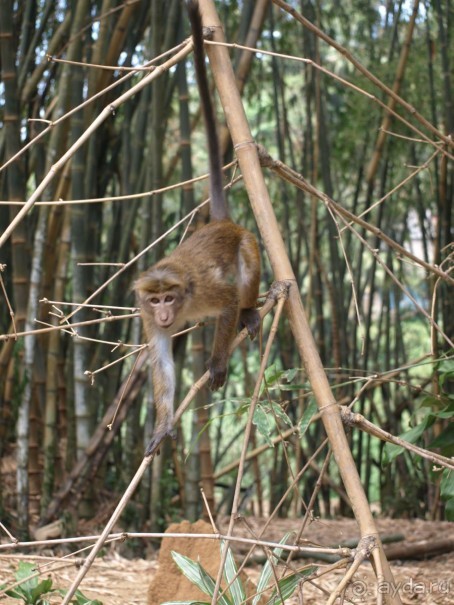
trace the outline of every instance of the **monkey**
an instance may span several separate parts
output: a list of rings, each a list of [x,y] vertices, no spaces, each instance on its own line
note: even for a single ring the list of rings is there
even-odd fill
[[[225,383],[230,349],[237,327],[246,328],[252,340],[260,330],[260,316],[256,308],[260,278],[260,256],[257,240],[251,232],[231,220],[222,184],[222,161],[216,128],[216,120],[208,83],[205,60],[203,27],[197,0],[186,1],[192,31],[194,63],[208,146],[210,203],[210,221],[195,232],[168,255],[140,275],[134,284],[151,359],[151,370],[156,414],[154,430],[150,442],[145,451],[147,457],[157,450],[162,439],[167,436],[173,437],[173,413],[175,389],[175,375],[171,339],[188,321],[211,317],[217,318],[211,356],[208,362],[210,389],[217,390]]]

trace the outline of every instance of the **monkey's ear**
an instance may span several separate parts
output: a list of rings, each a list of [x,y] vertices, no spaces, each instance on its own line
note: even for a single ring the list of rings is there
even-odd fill
[[[195,288],[193,280],[189,279],[188,278],[187,284],[185,290],[185,294],[188,295],[192,296]]]
[[[132,289],[137,293],[139,293],[142,289],[143,291],[143,286],[144,278],[142,277],[135,280],[132,285]]]

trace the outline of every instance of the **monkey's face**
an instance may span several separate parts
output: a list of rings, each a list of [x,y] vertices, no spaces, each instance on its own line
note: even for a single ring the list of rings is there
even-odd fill
[[[169,291],[162,293],[148,293],[141,297],[141,302],[143,310],[148,314],[152,316],[155,324],[160,328],[166,329],[171,327],[177,319],[178,312],[181,307],[181,302],[180,298],[176,292]]]

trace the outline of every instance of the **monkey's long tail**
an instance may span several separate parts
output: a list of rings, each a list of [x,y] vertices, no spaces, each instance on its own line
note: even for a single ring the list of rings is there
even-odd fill
[[[194,62],[201,103],[205,124],[209,156],[211,215],[211,220],[220,220],[230,217],[223,189],[222,166],[222,160],[216,126],[216,119],[210,93],[205,62],[204,39],[202,20],[198,0],[187,0],[186,2],[192,33],[194,49]]]

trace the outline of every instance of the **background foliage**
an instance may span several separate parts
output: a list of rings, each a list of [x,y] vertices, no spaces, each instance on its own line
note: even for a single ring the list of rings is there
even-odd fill
[[[136,470],[152,428],[151,396],[145,360],[136,353],[143,339],[131,287],[136,274],[179,242],[185,225],[157,240],[205,198],[205,184],[178,185],[207,171],[206,149],[190,56],[163,72],[140,91],[133,88],[151,72],[135,70],[181,43],[187,34],[186,17],[179,0],[167,2],[25,1],[0,0],[1,231],[6,233],[1,251],[3,293],[1,315],[0,388],[1,518],[19,531],[63,517],[69,530],[84,516],[101,522]],[[449,3],[366,2],[290,3],[308,22],[301,22],[283,3],[255,2],[218,2],[228,41],[256,47],[259,53],[231,49],[251,129],[257,142],[354,215],[364,215],[365,225],[345,226],[323,203],[264,169],[276,212],[323,361],[339,400],[395,436],[423,423],[417,442],[452,456],[452,343],[454,310],[448,282],[432,269],[437,266],[447,275],[452,268],[453,149],[445,135],[453,133],[452,72],[453,41],[448,28],[453,16]],[[233,355],[227,389],[213,398],[203,390],[183,422],[176,443],[166,443],[122,521],[129,528],[166,525],[172,515],[196,519],[201,513],[199,485],[202,481],[211,509],[228,511],[248,400],[260,359],[255,343]],[[257,415],[252,448],[264,447],[251,459],[245,476],[243,510],[263,514],[277,509],[280,515],[299,514],[308,505],[327,450],[313,456],[324,436],[320,423],[312,421],[311,393],[285,322],[280,328]],[[355,430],[350,441],[369,498],[388,514],[443,516],[439,485],[442,473],[407,453],[386,457],[383,443]],[[176,343],[179,396],[205,369],[211,325]],[[312,506],[316,513],[350,512],[333,463]],[[254,220],[240,181],[232,186],[229,198],[234,218],[254,231]],[[290,479],[310,460],[299,488],[282,499]],[[21,207],[45,181],[33,209],[21,218]],[[262,290],[268,289],[274,278],[264,256]],[[226,161],[234,157],[224,128],[220,129]],[[105,430],[119,401],[121,410],[109,433]],[[82,137],[83,144],[64,161],[60,159]],[[392,103],[387,86],[408,103]],[[69,306],[83,302],[105,284],[87,307]],[[45,325],[61,323],[61,330],[40,331]],[[285,433],[291,426],[299,426],[301,437]],[[446,473],[444,494],[454,493]],[[287,448],[275,439],[284,433]]]

